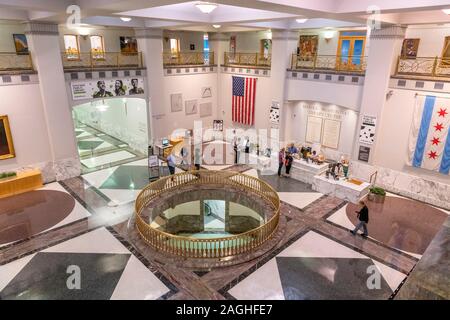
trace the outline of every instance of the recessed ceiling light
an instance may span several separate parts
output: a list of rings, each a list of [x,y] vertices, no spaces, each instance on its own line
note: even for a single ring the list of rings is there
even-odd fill
[[[221,25],[212,25],[213,27],[217,29],[221,27]]]
[[[450,15],[450,9],[444,9],[442,10],[445,14]]]
[[[196,7],[202,12],[208,14],[215,10],[218,6],[217,4],[206,2],[200,2],[196,4]]]
[[[304,23],[309,19],[304,18],[302,19],[296,19],[296,22],[299,23]]]
[[[131,18],[127,17],[120,17],[121,20],[125,22],[128,22],[132,20]]]

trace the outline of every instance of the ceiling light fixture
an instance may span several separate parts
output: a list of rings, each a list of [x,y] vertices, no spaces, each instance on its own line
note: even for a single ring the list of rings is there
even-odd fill
[[[450,15],[450,9],[444,9],[442,10],[445,14]]]
[[[201,12],[208,14],[215,10],[218,6],[217,4],[206,2],[200,2],[195,5]]]
[[[296,22],[299,23],[304,23],[309,19],[303,18],[301,19],[296,19]]]
[[[128,17],[120,17],[121,20],[125,22],[128,22],[132,20],[132,18]]]
[[[221,27],[221,25],[211,25],[216,29],[217,29]]]

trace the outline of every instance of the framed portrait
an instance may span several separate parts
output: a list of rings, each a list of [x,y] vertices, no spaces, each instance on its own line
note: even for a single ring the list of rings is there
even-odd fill
[[[171,112],[178,112],[183,110],[182,98],[182,94],[180,93],[176,93],[178,94],[172,94],[170,95],[171,105]]]
[[[299,48],[300,60],[303,61],[313,61],[315,56],[316,56],[318,48],[318,35],[301,35],[299,41]]]
[[[15,157],[15,153],[12,138],[11,132],[7,115],[1,115],[0,118],[0,160],[6,159],[13,158]]]
[[[189,100],[185,101],[185,114],[188,115],[196,114],[197,112],[198,105],[197,100]]]
[[[137,40],[135,37],[121,36],[120,37],[120,49],[122,54],[137,54],[138,50],[137,45]]]
[[[212,91],[211,87],[202,87],[201,92],[201,97],[203,98],[207,98],[212,96]]]
[[[404,39],[403,42],[401,54],[402,59],[403,58],[410,59],[414,59],[418,56],[417,55],[420,39],[416,38],[418,39]]]
[[[25,35],[26,34],[13,34],[13,38],[15,46],[16,52],[16,54],[23,55],[29,54],[27,39]]]

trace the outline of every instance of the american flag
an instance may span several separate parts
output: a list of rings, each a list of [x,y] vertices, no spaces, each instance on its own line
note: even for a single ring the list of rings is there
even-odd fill
[[[247,125],[254,125],[255,113],[256,79],[257,78],[253,78],[233,76],[232,79],[232,121],[240,123]]]

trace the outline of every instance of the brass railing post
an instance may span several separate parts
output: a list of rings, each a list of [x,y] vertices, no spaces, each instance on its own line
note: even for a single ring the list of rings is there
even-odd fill
[[[439,58],[436,56],[434,60],[432,71],[432,76],[435,77],[436,75],[438,60]]]
[[[401,56],[400,54],[397,58],[397,63],[395,71],[395,75],[398,75],[399,71]]]
[[[317,62],[317,54],[315,54],[314,58],[313,67],[314,72],[316,70]]]

